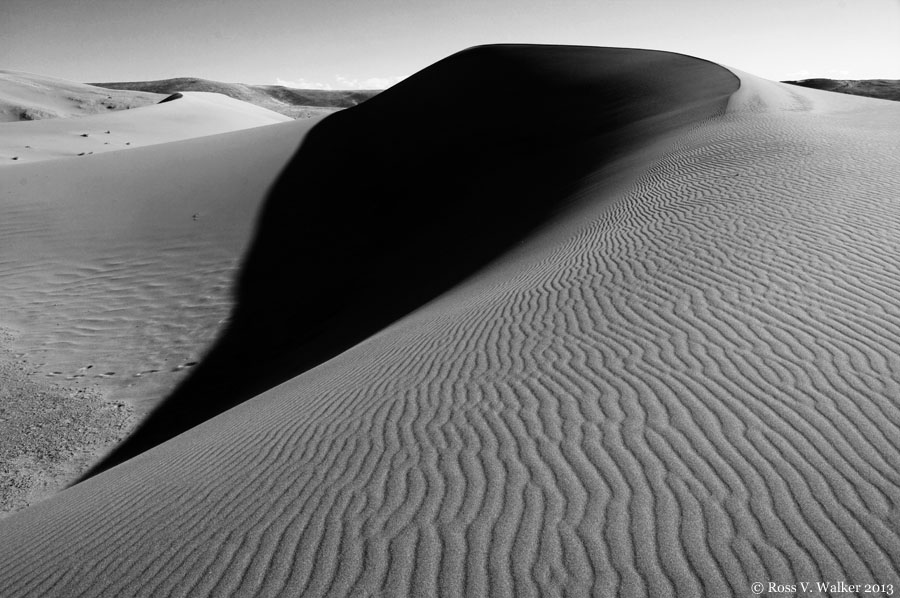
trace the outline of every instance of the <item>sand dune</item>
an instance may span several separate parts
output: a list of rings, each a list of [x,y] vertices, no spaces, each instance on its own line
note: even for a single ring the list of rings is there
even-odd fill
[[[236,83],[229,83],[189,77],[183,77],[154,81],[93,83],[92,85],[108,89],[127,90],[168,94],[187,91],[209,92],[221,94],[268,109],[293,118],[308,118],[327,115],[342,109],[357,105],[377,94],[381,90],[330,90],[298,89],[275,85],[252,85]]]
[[[166,95],[149,92],[102,89],[94,86],[48,77],[14,71],[0,70],[0,123],[5,122],[30,121],[50,118],[82,116],[132,108],[154,104]]]
[[[312,130],[268,198],[244,269],[234,322],[211,356],[107,465],[122,462],[0,524],[0,585],[14,596],[320,596],[751,595],[751,583],[897,583],[900,558],[900,307],[900,267],[892,257],[900,225],[897,131],[900,105],[775,84],[689,57],[650,51],[506,45],[469,50],[437,64],[359,107],[339,113]],[[526,82],[544,91],[551,113],[533,114],[530,104],[447,112],[454,99],[432,91],[478,87],[507,97]],[[184,432],[128,460],[123,459],[166,438],[166,428]],[[242,403],[256,385],[285,381]]]
[[[345,350],[454,285],[517,242],[568,202],[583,178],[626,151],[724,107],[728,92],[737,87],[737,79],[726,71],[688,83],[681,81],[705,65],[697,60],[657,79],[634,78],[632,67],[656,66],[657,55],[609,51],[615,60],[583,62],[578,49],[545,58],[503,53],[464,54],[428,69],[357,108],[334,115],[314,128],[266,201],[253,246],[242,269],[236,309],[228,331],[193,375],[104,466],[137,454]],[[558,107],[553,113],[535,120],[533,104],[502,104],[465,111],[458,110],[465,98],[497,87],[498,98],[537,77],[546,88],[543,100]],[[495,86],[491,68],[505,72],[505,84]]]
[[[217,94],[187,91],[176,100],[129,110],[76,118],[60,118],[31,122],[0,123],[0,168],[17,166],[23,163],[68,157],[82,158],[101,153],[204,136],[289,121],[289,118],[274,112]]]
[[[858,80],[841,80],[817,78],[784,82],[795,85],[809,88],[874,98],[900,101],[900,80],[880,79]]]

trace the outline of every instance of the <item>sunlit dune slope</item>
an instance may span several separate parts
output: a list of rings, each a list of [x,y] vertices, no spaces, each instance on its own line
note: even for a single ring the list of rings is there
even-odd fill
[[[23,163],[62,158],[82,157],[117,150],[132,149],[139,146],[163,143],[289,121],[289,117],[215,93],[189,92],[169,102],[161,95],[162,103],[126,111],[120,111],[77,118],[58,118],[32,122],[0,123],[0,168],[17,166]]]
[[[726,69],[697,59],[655,51],[503,45],[478,48],[450,57],[361,106],[328,118],[313,129],[269,197],[242,273],[235,322],[219,346],[129,446],[134,453],[197,418],[205,422],[0,523],[0,586],[19,596],[746,596],[754,583],[897,583],[900,552],[900,265],[892,257],[900,235],[900,154],[896,150],[900,105],[770,83]],[[528,103],[460,109],[452,94],[486,89],[508,98],[512,89],[544,89],[541,105],[557,108],[537,115]],[[312,368],[213,418],[217,408],[308,366]]]
[[[111,90],[55,78],[8,70],[0,70],[0,123],[5,122],[27,121],[51,118],[81,116],[126,109],[153,104],[166,96],[157,93],[127,90]]]
[[[119,380],[122,386],[136,382],[135,375],[150,369],[160,370],[160,378],[179,363],[165,363],[160,356],[180,355],[183,361],[196,360],[203,339],[208,342],[219,321],[227,317],[231,300],[231,280],[252,236],[255,217],[271,185],[296,150],[311,121],[275,125],[74,159],[49,161],[0,169],[0,185],[4,190],[0,223],[3,323],[22,331],[19,346],[46,373],[72,380],[79,372],[106,384]],[[150,393],[130,398],[159,399]]]

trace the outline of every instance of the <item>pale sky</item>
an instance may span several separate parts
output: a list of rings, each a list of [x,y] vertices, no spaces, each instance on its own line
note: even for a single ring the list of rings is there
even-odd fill
[[[536,43],[631,47],[667,50],[696,56],[775,80],[818,77],[900,79],[900,0],[334,0],[0,0],[0,69],[18,70],[85,82],[145,80],[190,76],[233,82],[339,88],[383,87],[465,47],[487,43]]]

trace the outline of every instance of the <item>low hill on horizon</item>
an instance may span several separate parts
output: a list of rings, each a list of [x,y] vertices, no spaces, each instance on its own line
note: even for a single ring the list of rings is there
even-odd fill
[[[170,94],[187,91],[194,91],[218,93],[268,109],[293,118],[309,118],[326,114],[342,109],[352,107],[378,94],[382,90],[323,90],[297,89],[276,85],[252,85],[237,83],[228,83],[192,77],[181,77],[169,79],[135,82],[110,82],[89,84],[100,88]]]
[[[785,83],[815,89],[853,95],[896,101],[900,101],[900,80],[886,79],[844,80],[819,78],[791,81],[782,81]]]

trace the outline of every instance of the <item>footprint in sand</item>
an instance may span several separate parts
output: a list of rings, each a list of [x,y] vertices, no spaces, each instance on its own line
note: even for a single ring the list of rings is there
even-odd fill
[[[152,369],[140,372],[139,372],[134,375],[136,377],[141,377],[147,374],[150,374],[159,372],[161,370],[155,369]]]

